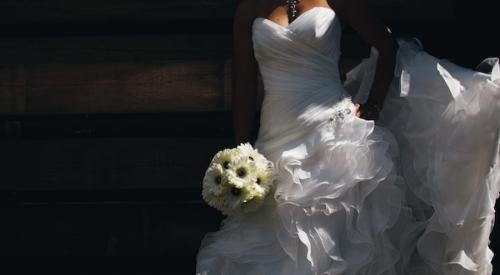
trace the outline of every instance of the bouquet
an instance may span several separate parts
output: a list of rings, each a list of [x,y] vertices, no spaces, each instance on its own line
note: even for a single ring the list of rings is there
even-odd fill
[[[268,160],[248,143],[243,143],[235,148],[222,150],[215,154],[204,176],[202,194],[204,200],[211,206],[219,210],[226,215],[251,212],[257,210],[262,204],[266,196],[270,191],[273,186],[275,177],[274,166],[272,162]]]

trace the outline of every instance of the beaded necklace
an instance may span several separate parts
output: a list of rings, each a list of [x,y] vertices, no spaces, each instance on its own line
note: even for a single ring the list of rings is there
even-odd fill
[[[293,18],[295,18],[297,11],[296,12],[296,7],[299,2],[299,0],[285,0],[285,2],[288,6],[288,13],[292,15],[290,16]]]

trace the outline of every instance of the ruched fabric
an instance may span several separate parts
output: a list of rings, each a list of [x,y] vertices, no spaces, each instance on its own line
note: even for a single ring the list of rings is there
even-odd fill
[[[341,274],[491,274],[492,253],[487,246],[494,216],[494,206],[500,187],[499,146],[500,120],[500,69],[494,61],[487,64],[491,72],[481,73],[466,69],[428,55],[417,41],[401,41],[395,77],[379,123],[355,117],[353,101],[357,102],[365,99],[371,85],[377,57],[376,51],[349,73],[345,83],[341,83],[338,70],[341,25],[332,9],[317,6],[302,14],[286,28],[264,18],[256,18],[253,24],[253,43],[265,90],[259,133],[255,147],[276,165],[278,176],[276,187],[258,212],[226,217],[219,231],[208,233],[202,241],[197,259],[197,274],[270,274],[274,275]]]

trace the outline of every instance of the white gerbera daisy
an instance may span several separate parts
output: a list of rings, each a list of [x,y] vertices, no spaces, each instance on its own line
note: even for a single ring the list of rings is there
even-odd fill
[[[240,150],[242,156],[246,156],[250,161],[258,162],[266,158],[261,154],[259,153],[257,149],[253,148],[251,144],[249,143],[242,143],[236,148]]]
[[[246,180],[236,177],[228,177],[228,192],[225,193],[225,195],[227,206],[232,211],[236,210],[238,207],[240,205],[251,198],[251,194],[248,192],[248,188],[246,188],[247,183]]]
[[[231,168],[227,172],[238,177],[242,179],[246,179],[254,174],[257,168],[255,162],[250,160],[245,156],[237,156],[239,157],[235,158]]]
[[[275,176],[273,170],[269,169],[257,169],[254,176],[255,176],[255,183],[259,186],[264,189],[266,193],[270,190],[273,184]]]
[[[205,174],[205,176],[203,180],[203,186],[206,190],[206,191],[218,196],[222,194],[224,188],[223,181],[225,177],[224,172],[223,166],[217,163],[213,163],[207,170]]]
[[[247,211],[255,209],[247,207],[251,205],[257,206],[254,201],[259,201],[263,199],[265,195],[264,190],[260,186],[256,186],[254,182],[255,180],[253,176],[248,176],[243,178],[232,176],[228,180],[228,184],[229,188],[224,197],[226,212],[232,214],[242,212],[249,212]]]
[[[224,170],[221,165],[217,163],[213,163],[207,170],[204,177],[203,182],[202,197],[207,203],[213,207],[218,208],[220,207],[220,200],[224,195],[227,191],[226,189],[228,188],[226,183],[227,181],[226,177],[224,173]]]
[[[256,188],[249,188],[248,192],[251,194],[240,206],[240,211],[244,213],[252,212],[256,210],[263,204],[265,197],[265,192],[263,192],[262,188],[258,187]]]
[[[239,151],[234,148],[232,149],[225,149],[218,152],[213,158],[211,162],[212,163],[217,163],[221,165],[225,169],[229,169],[234,161],[239,155]]]

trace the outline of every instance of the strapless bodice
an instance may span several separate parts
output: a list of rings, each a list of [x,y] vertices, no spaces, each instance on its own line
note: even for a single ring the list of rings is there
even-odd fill
[[[338,62],[340,54],[340,44],[341,28],[340,23],[333,10],[325,7],[314,7],[303,13],[287,26],[280,25],[266,18],[258,17],[253,21],[253,39],[254,53],[262,74],[265,87],[272,93],[287,92],[294,88],[300,91],[307,92],[326,83],[339,81]]]
[[[342,84],[339,73],[338,64],[340,53],[341,26],[338,18],[332,9],[324,7],[314,7],[301,14],[287,26],[280,25],[266,18],[258,17],[253,21],[252,34],[254,53],[262,78],[264,86],[264,99],[261,114],[261,123],[259,133],[259,140],[263,142],[270,136],[275,140],[277,136],[291,137],[290,132],[297,133],[298,129],[307,130],[304,126],[323,121],[338,111],[338,103],[344,102],[341,108],[352,107],[347,93]],[[290,114],[286,116],[279,115],[284,113]]]

